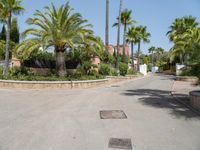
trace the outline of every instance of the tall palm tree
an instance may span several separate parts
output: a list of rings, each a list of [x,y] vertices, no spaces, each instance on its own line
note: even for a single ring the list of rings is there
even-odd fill
[[[154,64],[154,53],[156,50],[157,49],[153,46],[149,48],[148,51],[150,54],[151,52],[151,63]]]
[[[125,52],[126,54],[126,48],[125,50],[126,46],[126,36],[127,28],[128,26],[133,24],[135,21],[133,21],[131,15],[132,15],[132,11],[130,10],[125,9],[121,14],[121,23],[124,27],[123,40],[123,61],[125,64],[126,60],[126,56]],[[116,26],[119,24],[117,23],[116,23],[112,26]]]
[[[127,42],[131,44],[131,55],[132,63],[132,67],[134,67],[134,44],[136,44],[138,40],[137,41],[138,37],[138,33],[135,27],[130,27],[132,28],[129,28],[127,33],[126,36]]]
[[[141,42],[145,43],[149,43],[151,41],[149,39],[151,35],[148,31],[147,33],[146,26],[139,26],[137,27],[136,28],[136,29],[138,33],[138,39],[137,44],[138,42],[138,54],[137,58],[138,56],[138,61],[137,66],[138,64],[137,68],[139,72],[140,58],[141,46]]]
[[[24,9],[21,5],[21,0],[0,0],[0,19],[6,22],[7,26],[6,41],[6,48],[5,61],[5,65],[3,73],[4,76],[7,76],[8,74],[9,62],[9,58],[10,42],[10,38],[11,22],[13,13],[15,15],[19,15]]]
[[[121,15],[123,3],[123,0],[120,0],[119,12],[118,21],[118,25],[117,40],[117,60],[116,67],[119,73],[119,59],[120,55],[119,57],[120,43],[120,34],[121,20]]]
[[[192,30],[198,27],[198,23],[199,24],[194,17],[190,16],[185,16],[187,17],[179,18],[175,19],[175,20],[170,27],[170,31],[167,32],[168,37],[169,35],[170,42],[171,40],[174,44],[170,51],[170,55],[171,59],[178,58],[179,58],[180,62],[180,63],[184,63],[184,58],[186,54],[186,48],[188,45],[188,39],[184,37],[188,34],[188,30]]]
[[[197,27],[199,23],[195,20],[197,19],[191,16],[185,16],[187,17],[180,18],[176,18],[175,20],[169,28],[171,29],[167,32],[167,34],[169,37],[170,41],[175,42],[173,41],[177,40],[177,38],[180,38],[184,33],[185,32],[189,29],[195,28]]]
[[[45,49],[50,48],[48,47],[54,48],[54,52],[56,53],[56,66],[59,76],[65,76],[66,74],[65,57],[64,52],[68,49],[72,49],[79,44],[83,44],[85,41],[85,37],[92,39],[92,31],[87,28],[92,26],[87,24],[87,20],[83,20],[81,15],[78,13],[72,13],[72,9],[69,5],[69,3],[65,3],[67,4],[60,6],[62,7],[56,8],[52,3],[50,7],[46,6],[43,11],[38,11],[38,9],[34,15],[34,18],[30,18],[27,20],[27,24],[36,26],[38,28],[31,28],[26,30],[22,35],[25,37],[32,34],[33,38],[28,39],[23,42],[16,47],[16,52],[19,57],[28,57],[32,51],[41,47]]]
[[[158,61],[160,61],[161,56],[164,52],[164,49],[160,47],[159,46],[156,50],[157,58],[158,56]]]
[[[105,45],[108,46],[109,44],[109,0],[106,0],[106,23],[105,36]]]

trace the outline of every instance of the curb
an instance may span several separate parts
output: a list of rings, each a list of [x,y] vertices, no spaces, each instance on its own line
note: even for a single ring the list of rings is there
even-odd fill
[[[174,88],[175,80],[172,86],[172,91],[170,93],[173,98],[179,103],[183,105],[187,108],[191,110],[192,112],[197,114],[200,115],[200,110],[198,110],[193,107],[189,104],[189,105],[185,103],[176,96],[175,95],[173,91],[174,91]]]

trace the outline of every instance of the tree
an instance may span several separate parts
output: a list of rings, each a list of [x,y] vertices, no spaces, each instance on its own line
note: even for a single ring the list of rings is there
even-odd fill
[[[119,72],[119,63],[120,55],[119,57],[120,43],[120,34],[121,20],[121,14],[123,2],[123,0],[120,0],[119,12],[118,21],[118,25],[117,40],[117,60],[116,67]]]
[[[6,29],[4,24],[2,27],[2,30],[0,36],[0,40],[6,41]]]
[[[19,29],[18,25],[17,20],[15,17],[12,21],[11,26],[11,37],[10,37],[12,42],[17,43],[19,43],[20,36]]]
[[[138,42],[138,54],[137,58],[138,56],[138,61],[137,66],[138,64],[137,68],[139,71],[140,60],[141,42],[145,43],[149,43],[151,41],[149,39],[151,35],[148,31],[147,33],[146,26],[139,26],[137,27],[136,28],[136,29],[138,33],[137,44]]]
[[[108,46],[109,44],[109,0],[106,0],[106,23],[105,36],[105,45]]]
[[[170,40],[171,41],[173,42],[182,36],[184,33],[185,32],[189,29],[195,28],[197,27],[199,23],[195,20],[197,19],[191,16],[185,16],[187,17],[180,18],[176,18],[175,20],[169,28],[171,29],[167,32],[167,34]]]
[[[123,42],[123,61],[125,64],[126,60],[125,48],[126,46],[126,34],[128,25],[132,25],[135,21],[133,21],[131,16],[132,12],[133,11],[129,10],[125,9],[121,14],[121,23],[124,27]],[[117,23],[116,23],[112,26],[116,26],[119,24]]]
[[[175,19],[175,20],[170,27],[170,30],[167,34],[170,40],[171,41],[175,44],[174,45],[171,49],[170,52],[170,56],[171,60],[175,60],[173,59],[178,58],[179,62],[183,64],[185,60],[186,57],[188,57],[186,53],[186,49],[187,49],[188,45],[187,43],[189,42],[186,35],[191,35],[187,32],[190,30],[192,30],[198,27],[199,24],[194,17],[190,16],[185,16],[187,17],[179,18]]]
[[[3,73],[4,76],[7,76],[8,74],[9,62],[9,58],[10,42],[10,38],[11,22],[13,13],[15,15],[16,15],[20,14],[24,9],[21,5],[21,0],[0,0],[0,19],[5,21],[7,25],[6,43],[6,48],[5,61],[5,65]]]
[[[154,64],[154,53],[156,50],[157,49],[153,46],[149,48],[148,51],[150,54],[151,52],[151,63]]]
[[[64,56],[66,50],[73,49],[71,50],[78,48],[79,44],[80,45],[86,44],[83,42],[94,40],[94,38],[92,30],[88,29],[92,25],[87,24],[87,20],[83,20],[81,14],[77,13],[72,13],[72,9],[68,3],[57,8],[53,5],[55,4],[51,4],[51,7],[47,6],[44,9],[44,11],[37,10],[35,14],[34,13],[34,18],[30,18],[27,20],[27,24],[36,26],[36,28],[31,28],[26,30],[22,35],[24,38],[28,35],[32,35],[33,37],[24,41],[16,47],[16,53],[21,59],[25,59],[30,56],[31,52],[32,52],[36,49],[43,47],[44,49],[53,48],[56,55],[56,66],[59,76],[66,76],[65,54]]]
[[[131,44],[131,53],[132,65],[134,68],[134,44],[136,44],[138,40],[137,41],[138,37],[138,33],[135,27],[131,27],[130,29],[129,27],[127,34],[126,33],[126,38],[127,42]]]

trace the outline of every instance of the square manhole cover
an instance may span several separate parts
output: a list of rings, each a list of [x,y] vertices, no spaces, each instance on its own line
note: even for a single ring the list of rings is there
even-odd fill
[[[115,138],[111,138],[109,141],[109,148],[115,148],[119,149],[132,150],[132,144],[131,139],[123,139]]]
[[[125,113],[123,112],[125,111],[119,110],[103,110],[105,111],[100,111],[100,118],[103,119],[127,119],[127,117]]]

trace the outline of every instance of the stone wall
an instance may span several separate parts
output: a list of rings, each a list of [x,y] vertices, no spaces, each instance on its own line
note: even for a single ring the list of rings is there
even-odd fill
[[[123,81],[130,80],[138,77],[140,76],[135,75],[132,75],[123,77],[122,76],[118,77],[110,76],[106,78],[108,79],[95,80],[77,81],[20,81],[4,80],[0,80],[0,88],[7,88],[26,89],[64,89],[83,88],[88,88],[95,87],[104,86],[116,83]]]

